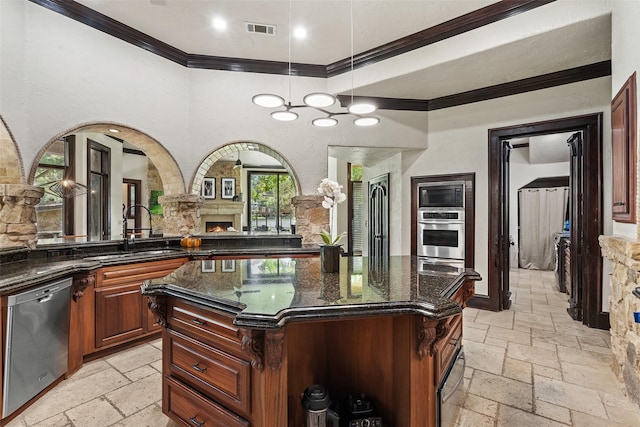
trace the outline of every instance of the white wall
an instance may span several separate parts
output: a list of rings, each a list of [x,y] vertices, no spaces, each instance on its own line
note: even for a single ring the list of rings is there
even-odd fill
[[[563,86],[430,112],[429,117],[429,148],[403,168],[403,182],[409,182],[410,176],[475,172],[476,176],[475,268],[485,280],[476,284],[476,293],[487,294],[488,288],[486,280],[488,268],[488,129],[580,115],[603,112],[604,146],[610,145],[610,117],[609,105],[610,101],[610,78],[606,77]],[[410,213],[405,211],[402,218],[402,233],[405,237],[410,235]],[[407,185],[403,192],[402,206],[410,206],[410,190]],[[406,238],[402,241],[402,253],[410,254],[410,239]],[[611,156],[605,152],[604,164],[610,163]],[[611,194],[610,186],[604,188],[605,193]]]
[[[529,149],[524,147],[511,150],[510,161],[510,184],[509,195],[510,209],[509,219],[510,223],[509,232],[513,239],[517,248],[519,248],[518,227],[518,189],[538,178],[546,177],[569,176],[570,170],[570,166],[569,162],[550,163],[538,164],[530,164],[527,153]],[[517,264],[511,266],[511,268],[517,268]],[[568,152],[569,148],[565,144],[565,148]]]
[[[637,42],[640,38],[640,27],[637,22],[640,15],[640,1],[612,1],[612,77],[611,100],[615,96],[626,80],[635,72],[640,74],[640,51],[637,47]],[[613,221],[612,234],[634,238],[640,236],[639,220],[634,224],[620,223]],[[640,195],[640,180],[637,187],[636,196]],[[611,210],[611,203],[606,205],[606,212]],[[640,209],[636,209],[636,218],[640,217]],[[640,75],[636,75],[636,80],[640,80]],[[640,144],[637,145],[640,151]],[[640,120],[640,111],[638,111],[639,116]],[[640,160],[640,156],[636,157]],[[636,176],[640,177],[640,173]]]

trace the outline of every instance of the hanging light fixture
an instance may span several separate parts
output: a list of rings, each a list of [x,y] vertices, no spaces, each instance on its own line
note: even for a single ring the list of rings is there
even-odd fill
[[[237,160],[234,165],[233,168],[234,169],[242,167],[242,163],[240,157],[240,151],[238,151],[238,155]]]
[[[85,194],[89,192],[89,188],[84,185],[69,179],[60,179],[62,180],[53,181],[43,185],[46,191],[54,195],[59,197],[68,199],[80,196]]]
[[[266,93],[258,94],[252,97],[252,102],[259,106],[267,108],[277,108],[284,107],[284,110],[273,111],[270,115],[273,119],[280,121],[295,121],[300,116],[292,109],[305,108],[314,109],[325,114],[326,116],[314,119],[311,123],[317,127],[332,127],[338,124],[338,120],[334,116],[350,114],[355,115],[354,124],[358,126],[370,126],[380,123],[380,118],[365,115],[376,111],[376,106],[371,103],[362,101],[354,102],[353,88],[354,84],[354,54],[353,31],[353,0],[350,0],[351,46],[351,102],[346,111],[333,112],[326,109],[335,104],[337,100],[335,96],[324,92],[314,92],[303,96],[303,105],[291,105],[291,79],[292,75],[291,56],[292,22],[292,0],[289,0],[289,8],[288,63],[288,79],[289,101],[278,95]]]

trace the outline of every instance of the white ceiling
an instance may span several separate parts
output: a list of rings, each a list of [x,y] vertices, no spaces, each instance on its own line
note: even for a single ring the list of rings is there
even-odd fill
[[[288,62],[289,22],[289,1],[285,0],[140,0],[75,0],[80,3],[188,53],[241,58],[281,61]],[[496,2],[496,0],[353,0],[354,47],[355,53],[370,49]],[[346,0],[292,0],[291,5],[291,27],[302,25],[307,28],[308,36],[304,41],[291,40],[291,58],[293,62],[326,65],[351,56],[350,2]],[[272,36],[246,33],[243,22],[277,25],[277,36]],[[215,16],[224,17],[228,23],[227,32],[217,32],[210,23]]]
[[[278,61],[287,62],[289,53],[289,8],[291,4],[291,26],[304,25],[309,33],[305,41],[291,40],[291,62],[326,65],[352,56],[350,8],[353,4],[353,53],[358,54],[497,2],[493,0],[352,0],[277,0],[75,0],[80,3],[190,54]],[[431,99],[611,59],[611,20],[608,14],[535,35],[469,55],[425,66],[404,74],[393,70],[381,73],[386,77],[369,84],[363,82],[353,91],[357,95],[396,98]],[[399,152],[398,149],[359,150],[331,148],[329,155],[366,165],[372,164]],[[246,33],[244,22],[277,25],[277,36],[271,36]],[[228,30],[223,33],[217,32],[210,23],[215,16],[223,16],[228,22]]]
[[[228,57],[288,62],[290,1],[284,0],[75,0],[80,3],[188,53]],[[611,58],[611,25],[609,15],[583,21],[482,52],[385,79],[356,89],[356,95],[419,99],[430,99],[606,60]],[[291,26],[305,25],[309,36],[303,41],[291,40],[291,61],[301,63],[326,65],[351,57],[351,40],[350,7],[353,6],[353,51],[357,54],[497,2],[492,0],[352,0],[291,0]],[[277,25],[277,36],[246,33],[244,22]],[[223,16],[228,22],[228,30],[220,33],[212,27],[211,22],[215,16]]]

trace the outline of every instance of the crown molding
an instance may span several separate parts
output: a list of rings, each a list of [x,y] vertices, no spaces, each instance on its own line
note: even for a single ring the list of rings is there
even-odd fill
[[[611,75],[611,61],[608,60],[600,62],[528,78],[468,91],[428,100],[428,110],[431,111],[466,104],[477,102],[533,91],[564,85]]]
[[[187,53],[170,45],[72,0],[29,0],[29,1],[96,29],[119,39],[186,67],[217,70],[288,75],[289,71],[287,62],[224,57]],[[353,56],[353,67],[358,68],[378,62],[437,42],[544,5],[556,0],[503,0],[410,35]],[[349,57],[328,65],[300,64],[292,64],[291,74],[297,76],[327,78],[351,71],[352,59]]]
[[[557,0],[503,0],[460,16],[426,29],[385,44],[355,55],[353,59],[353,69],[370,65],[405,53],[461,34],[533,9]],[[346,58],[326,66],[327,77],[332,77],[350,71],[352,66],[350,58]]]

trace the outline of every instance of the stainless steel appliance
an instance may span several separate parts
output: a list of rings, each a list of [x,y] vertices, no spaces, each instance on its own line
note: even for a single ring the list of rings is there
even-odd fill
[[[436,407],[437,419],[437,427],[453,427],[456,422],[457,415],[464,402],[466,392],[463,386],[464,373],[466,365],[465,357],[463,347],[461,347],[454,358],[439,386],[437,392],[437,403]]]
[[[421,209],[418,213],[417,236],[417,256],[422,257],[441,258],[465,261],[465,231],[464,210],[445,210]]]
[[[418,208],[422,209],[429,208],[464,208],[465,190],[465,185],[464,181],[445,181],[443,182],[435,182],[423,183],[418,185]]]
[[[456,275],[460,274],[460,269],[465,269],[464,260],[420,257],[419,260],[418,270],[419,274],[436,274],[434,275],[447,274]]]
[[[3,389],[3,418],[8,416],[60,377],[66,373],[68,362],[69,318],[71,278],[53,282],[19,294],[9,296],[8,300]]]

